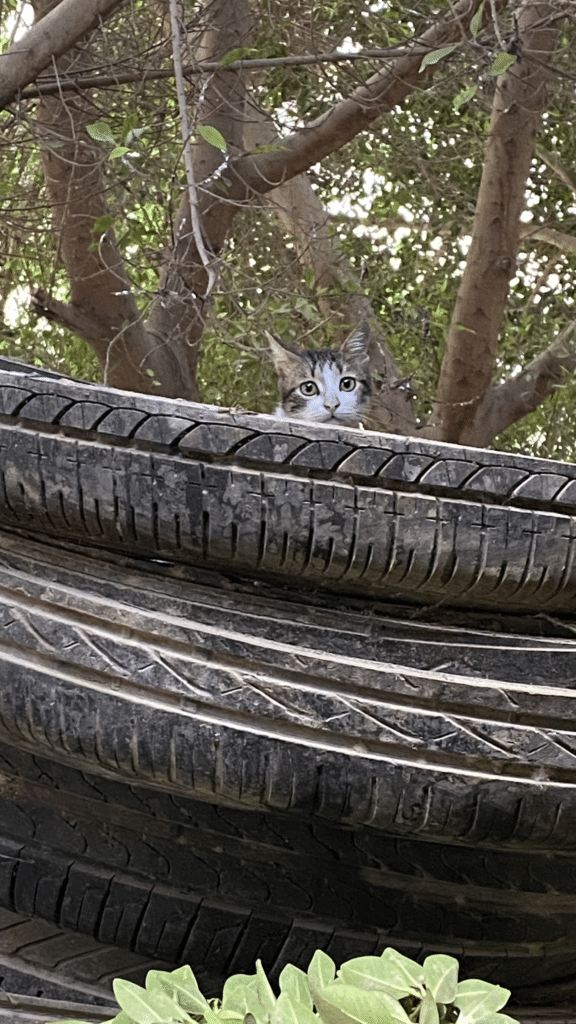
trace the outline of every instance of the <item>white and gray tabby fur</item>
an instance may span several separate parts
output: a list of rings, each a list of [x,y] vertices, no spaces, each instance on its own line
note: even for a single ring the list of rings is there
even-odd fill
[[[297,419],[334,425],[338,424],[357,427],[370,408],[371,390],[368,349],[370,332],[367,324],[363,324],[349,335],[338,350],[305,350],[296,352],[267,332],[273,361],[278,377],[280,402],[273,414],[279,419]]]

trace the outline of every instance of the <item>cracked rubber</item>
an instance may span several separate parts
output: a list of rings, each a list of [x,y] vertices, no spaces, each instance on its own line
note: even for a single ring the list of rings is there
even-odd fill
[[[263,579],[284,580],[288,585],[431,604],[439,601],[469,607],[568,612],[574,609],[576,590],[576,466],[520,456],[342,428],[338,429],[118,391],[66,379],[0,369],[0,523],[33,536],[65,537],[74,543],[241,572]]]
[[[252,972],[258,956],[275,979],[287,961],[305,966],[317,946],[339,961],[392,945],[411,956],[443,951],[459,957],[463,972],[515,988],[530,980],[529,1002],[537,985],[572,985],[576,944],[576,908],[573,864],[576,830],[576,737],[573,724],[576,639],[572,626],[550,617],[422,610],[329,594],[304,594],[173,562],[163,564],[32,540],[0,533],[0,906],[148,957],[192,965],[203,987],[216,995],[227,973]]]

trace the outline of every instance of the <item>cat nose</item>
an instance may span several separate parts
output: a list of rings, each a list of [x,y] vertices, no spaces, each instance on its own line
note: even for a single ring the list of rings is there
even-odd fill
[[[324,407],[333,412],[335,410],[340,406],[340,400],[335,396],[330,396],[326,395],[324,401]]]

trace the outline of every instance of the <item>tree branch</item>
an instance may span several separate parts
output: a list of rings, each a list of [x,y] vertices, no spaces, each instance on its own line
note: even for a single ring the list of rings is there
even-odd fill
[[[545,101],[546,59],[554,49],[561,23],[550,25],[546,19],[555,9],[555,3],[527,0],[521,8],[518,24],[522,43],[521,57],[497,82],[469,253],[454,310],[431,421],[439,439],[458,443],[491,385],[500,330],[511,278],[515,275],[521,216],[525,200],[525,186],[533,155],[536,135]]]
[[[212,175],[217,184],[219,168],[228,164],[229,157],[200,137],[194,141],[192,171],[195,189],[183,192],[175,220],[175,238],[173,250],[163,268],[158,295],[153,301],[147,326],[159,342],[178,346],[187,362],[190,373],[195,374],[207,303],[217,256],[226,235],[226,229],[214,232],[213,226],[228,207],[216,185],[215,196],[209,196],[204,187],[197,184]],[[242,129],[245,118],[246,89],[244,72],[236,71],[233,78],[222,69],[208,77],[203,84],[197,111],[197,121],[217,128],[226,141],[229,153],[242,151]],[[248,0],[206,0],[209,11],[208,26],[197,52],[215,59],[216,65],[226,53],[250,41],[252,23]],[[205,252],[211,258],[207,264],[198,246],[197,235]],[[212,231],[207,225],[206,212],[210,206]]]
[[[0,56],[0,110],[16,97],[20,89],[33,80],[56,59],[67,52],[78,40],[121,5],[122,0],[62,0],[56,7],[35,23],[23,38],[14,43]]]
[[[102,152],[86,132],[86,125],[97,118],[98,112],[85,95],[65,101],[61,98],[43,97],[37,107],[37,122],[42,143],[41,160],[58,242],[58,256],[65,266],[70,284],[71,303],[60,303],[41,292],[36,304],[37,311],[72,329],[91,344],[104,371],[106,382],[116,388],[198,399],[194,377],[177,344],[160,342],[143,324],[113,229],[96,230],[95,225],[107,212]],[[70,67],[89,67],[91,58],[87,49],[70,49],[60,60],[57,67],[65,72]],[[43,12],[50,0],[33,0],[39,24],[44,24]]]
[[[407,391],[393,386],[400,376],[397,365],[386,343],[385,334],[365,293],[358,275],[348,258],[337,248],[334,238],[329,231],[330,218],[314,189],[307,174],[301,174],[268,193],[267,200],[281,225],[293,240],[300,264],[314,271],[315,285],[319,290],[318,303],[321,311],[327,319],[333,319],[335,314],[350,329],[363,322],[369,323],[371,333],[370,367],[375,379],[383,382],[374,394],[370,416],[364,418],[364,423],[369,429],[384,430],[395,433],[416,434],[417,426],[414,405]],[[245,146],[250,149],[279,142],[273,122],[255,114],[244,130]]]
[[[174,69],[184,151],[184,160],[187,178],[188,194],[188,202],[193,235],[196,248],[202,264],[206,271],[208,278],[206,291],[202,298],[207,299],[215,283],[217,276],[213,259],[207,252],[202,235],[202,229],[198,214],[198,202],[191,142],[191,138],[181,56],[181,43],[178,4],[178,0],[169,0],[172,35],[173,57]]]
[[[521,226],[520,237],[525,240],[541,241],[554,246],[565,252],[569,252],[576,253],[576,236],[568,234],[546,226],[540,225],[525,224]]]
[[[285,181],[308,169],[373,125],[374,121],[404,101],[411,92],[420,87],[442,66],[442,60],[421,69],[423,47],[426,52],[460,40],[469,32],[470,22],[480,4],[480,0],[458,0],[450,10],[414,42],[407,55],[390,62],[389,66],[372,76],[348,98],[336,104],[314,121],[282,140],[282,149],[277,152],[242,157],[231,163],[230,172],[222,180],[226,184],[228,197],[231,202],[245,202],[252,193],[263,194]],[[506,5],[507,0],[494,0],[499,9]]]
[[[57,323],[64,328],[72,331],[96,349],[106,338],[109,333],[109,327],[104,320],[100,320],[94,313],[87,314],[82,308],[72,303],[68,303],[58,300],[42,289],[37,289],[32,298],[32,310],[36,315],[44,317],[49,321]]]
[[[489,390],[473,421],[462,435],[462,443],[488,447],[496,436],[534,410],[561,385],[567,373],[572,373],[576,368],[576,321],[568,325],[548,348],[519,373]]]
[[[182,72],[185,78],[217,71],[232,73],[236,71],[247,71],[279,67],[306,66],[398,58],[404,56],[413,56],[416,52],[413,48],[407,49],[404,45],[385,48],[367,49],[352,53],[345,53],[337,51],[316,55],[306,54],[272,58],[250,58],[234,61],[222,68],[220,61],[204,61],[183,65]],[[137,68],[133,70],[119,70],[108,74],[68,76],[60,82],[42,79],[37,85],[24,89],[20,93],[20,97],[24,99],[88,89],[114,87],[135,82],[143,83],[149,81],[171,79],[175,77],[174,69]],[[422,58],[430,51],[430,47],[421,47],[418,55]]]
[[[273,152],[234,156],[220,164],[211,176],[196,175],[200,219],[207,248],[216,254],[220,253],[238,211],[256,196],[264,194],[301,173],[372,125],[379,116],[390,111],[430,77],[441,65],[441,61],[421,69],[422,54],[451,42],[459,41],[469,29],[470,22],[480,4],[480,0],[458,0],[450,10],[408,48],[408,55],[393,61],[352,93],[351,97],[333,106],[321,117],[281,141],[278,149]],[[191,314],[190,303],[196,303],[196,321],[190,320],[189,344],[197,344],[203,324],[203,303],[200,297],[206,293],[206,274],[199,255],[194,250],[187,205],[180,206],[177,223],[182,225],[182,233],[172,261],[165,271],[162,288],[170,292],[182,290],[181,264],[185,266],[187,317]],[[156,318],[159,323],[158,338],[180,330],[180,322],[165,309],[163,316],[156,302],[149,324]],[[243,115],[229,111],[229,130],[241,121]],[[500,10],[508,0],[495,0]],[[221,95],[231,91],[222,89]]]

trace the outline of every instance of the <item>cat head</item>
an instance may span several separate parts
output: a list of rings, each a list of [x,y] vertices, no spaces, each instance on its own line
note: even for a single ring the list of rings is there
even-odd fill
[[[276,417],[300,419],[313,422],[357,426],[369,409],[371,392],[368,349],[370,332],[367,324],[363,324],[349,335],[338,350],[305,350],[296,352],[267,332],[273,361],[278,376],[280,403],[275,413]]]

